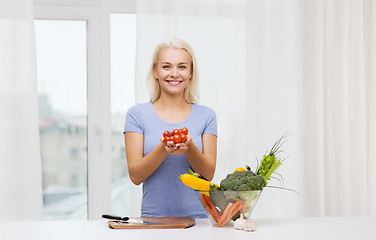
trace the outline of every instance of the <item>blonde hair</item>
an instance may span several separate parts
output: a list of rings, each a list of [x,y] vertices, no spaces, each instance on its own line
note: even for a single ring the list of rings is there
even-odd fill
[[[154,76],[153,72],[155,67],[157,66],[158,58],[159,54],[161,50],[167,48],[184,49],[190,55],[191,59],[191,66],[192,76],[188,84],[188,85],[184,91],[184,99],[189,103],[198,103],[199,96],[198,89],[198,70],[195,56],[192,47],[187,43],[180,39],[174,38],[166,42],[163,42],[158,45],[157,46],[154,51],[152,63],[149,72],[147,79],[149,87],[151,99],[150,102],[155,102],[160,98],[161,94],[161,89],[158,80]]]

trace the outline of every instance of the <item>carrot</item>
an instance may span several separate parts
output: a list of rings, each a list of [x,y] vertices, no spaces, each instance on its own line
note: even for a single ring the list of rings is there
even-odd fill
[[[221,224],[220,226],[222,226],[231,220],[232,217],[240,210],[241,206],[242,205],[239,205],[235,208],[234,208],[235,206],[232,207],[231,212],[232,213],[229,213]]]
[[[247,204],[247,200],[245,199],[243,202],[242,211],[241,209],[241,214],[244,216]]]
[[[205,195],[201,194],[200,197],[201,200],[204,206],[208,206],[208,205]]]
[[[229,202],[220,218],[218,222],[219,227],[220,226],[222,226],[226,223],[223,223],[227,216],[230,210],[234,204],[231,202]]]
[[[220,212],[219,211],[215,206],[213,202],[211,200],[209,196],[205,196],[206,198],[206,200],[209,206],[210,206],[214,213],[217,219],[219,220],[220,216]]]
[[[241,205],[239,200],[238,200],[233,204],[232,205],[227,214],[221,223],[218,223],[219,226],[222,226],[228,222],[240,209],[242,205]]]
[[[204,207],[209,213],[216,222],[220,221],[219,220],[216,214],[208,203],[206,198],[204,194],[201,194],[200,197],[201,200],[204,206]]]
[[[235,203],[234,206],[233,206],[231,214],[228,215],[228,221],[241,209],[243,205],[239,203],[239,204],[236,205]]]
[[[205,208],[209,213],[212,218],[215,222],[218,222],[218,220],[215,215],[211,208],[210,208],[207,206],[205,206]]]

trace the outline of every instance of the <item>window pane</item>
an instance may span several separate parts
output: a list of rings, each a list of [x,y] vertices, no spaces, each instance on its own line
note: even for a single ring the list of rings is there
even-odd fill
[[[136,14],[116,14],[111,14],[111,85],[112,139],[112,211],[117,214],[122,215],[130,215],[130,194],[129,187],[131,183],[128,176],[126,161],[123,132],[126,110],[135,103],[134,82],[135,76],[136,32]]]
[[[86,21],[54,20],[35,20],[35,31],[37,54],[37,68],[39,103],[41,156],[42,160],[44,220],[87,219],[87,76],[86,31]]]

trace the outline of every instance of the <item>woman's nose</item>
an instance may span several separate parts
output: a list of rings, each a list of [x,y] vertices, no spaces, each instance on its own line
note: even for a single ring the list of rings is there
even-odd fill
[[[176,77],[178,76],[178,69],[176,67],[172,67],[174,68],[171,68],[171,76]]]

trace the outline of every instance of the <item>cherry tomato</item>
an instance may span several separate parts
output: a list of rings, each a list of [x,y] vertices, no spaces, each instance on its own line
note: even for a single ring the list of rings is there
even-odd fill
[[[188,133],[188,129],[185,127],[181,129],[181,133],[187,135]]]
[[[163,133],[163,137],[170,137],[171,135],[172,134],[168,131],[166,131]]]
[[[177,134],[172,137],[174,142],[174,143],[178,144],[176,143],[181,143],[182,138],[180,134]]]
[[[184,143],[185,142],[187,141],[187,135],[186,135],[182,133],[181,135],[180,133],[181,139]]]
[[[180,135],[180,130],[178,129],[174,129],[172,132],[172,136],[176,135]]]
[[[163,140],[166,145],[168,143],[166,142],[173,141],[173,138],[168,136],[163,138],[165,139]]]

